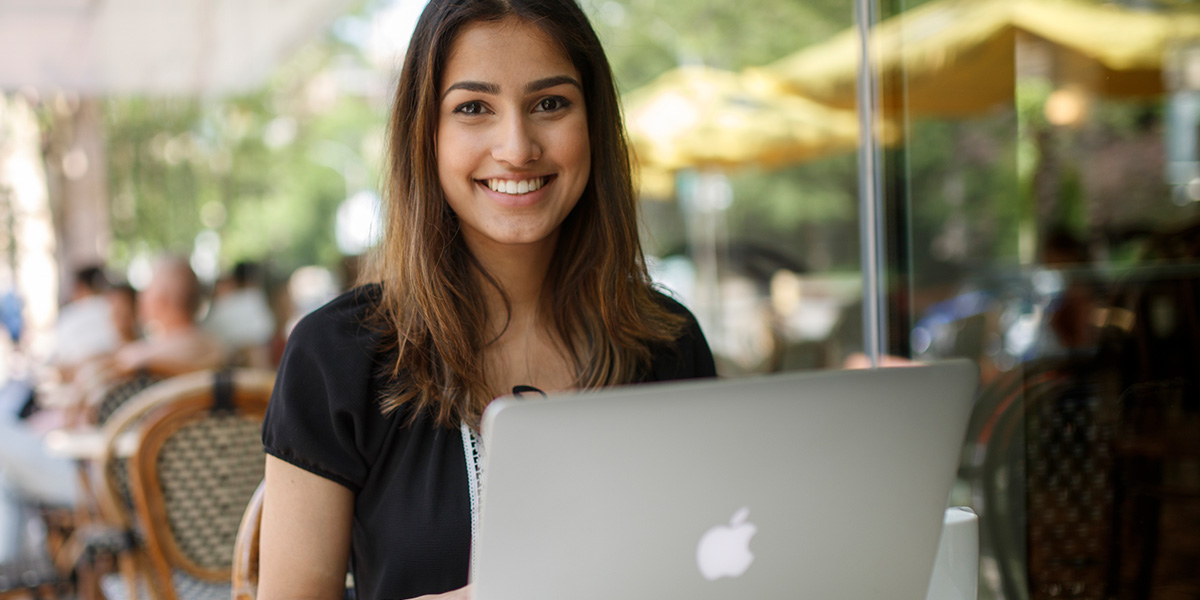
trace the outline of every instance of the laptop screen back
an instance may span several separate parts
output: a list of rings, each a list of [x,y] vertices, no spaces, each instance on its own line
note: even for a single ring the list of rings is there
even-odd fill
[[[483,426],[487,460],[481,522],[472,569],[478,600],[657,598],[925,598],[945,508],[977,382],[977,369],[964,360],[930,366],[862,371],[791,373],[750,379],[642,385],[547,400],[498,400],[488,409]]]

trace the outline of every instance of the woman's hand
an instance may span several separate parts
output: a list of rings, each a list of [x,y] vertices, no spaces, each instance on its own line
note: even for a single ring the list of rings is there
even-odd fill
[[[413,600],[471,600],[473,597],[473,583],[462,588],[441,594],[431,595],[427,595],[419,597]]]
[[[870,358],[865,353],[853,353],[846,358],[843,364],[843,369],[867,369],[871,368]],[[879,357],[879,367],[905,367],[920,366],[920,363],[901,357],[889,355],[883,355]]]

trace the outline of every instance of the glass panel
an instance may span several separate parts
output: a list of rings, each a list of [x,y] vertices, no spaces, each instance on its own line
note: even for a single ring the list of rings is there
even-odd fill
[[[852,0],[783,1],[585,0],[611,61],[623,94],[627,123],[641,175],[645,241],[655,277],[686,303],[701,321],[723,375],[840,366],[847,353],[862,349],[857,211],[857,120],[853,98],[836,106],[795,95],[777,71],[798,50],[833,39],[852,25]]]
[[[978,361],[984,378],[963,455],[962,481],[951,502],[971,505],[980,513],[983,554],[981,598],[1194,598],[1200,596],[1200,394],[1200,51],[1200,16],[1174,2],[1150,5],[1057,0],[956,1],[904,2],[893,17],[881,20],[872,32],[884,86],[880,114],[901,129],[901,141],[883,152],[891,353],[922,360],[964,355]]]

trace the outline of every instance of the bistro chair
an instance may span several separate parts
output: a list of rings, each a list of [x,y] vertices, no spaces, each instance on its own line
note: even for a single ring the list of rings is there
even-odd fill
[[[1048,598],[1108,599],[1113,586],[1108,574],[1115,558],[1112,547],[1115,483],[1113,478],[1114,408],[1095,369],[1088,362],[1069,359],[1046,359],[1030,363],[998,377],[981,394],[968,431],[967,455],[964,462],[980,517],[981,551],[996,561],[1003,596],[1012,600]]]
[[[116,570],[121,562],[128,560],[133,544],[126,507],[131,503],[128,487],[128,472],[122,452],[106,453],[105,457],[79,460],[80,498],[74,514],[75,527],[65,557],[69,559],[76,577],[79,595],[85,599],[102,597],[100,580],[103,576]],[[102,429],[120,408],[149,388],[181,372],[146,367],[129,374],[115,375],[109,371],[93,373],[85,386],[86,392],[74,422]],[[104,445],[106,452],[112,444],[107,439]]]
[[[124,531],[120,564],[121,577],[105,577],[102,588],[108,598],[129,597],[183,598],[228,597],[233,541],[243,509],[262,477],[265,459],[261,449],[261,421],[275,378],[271,371],[235,370],[218,372],[203,371],[172,378],[145,390],[116,411],[105,426],[105,454],[97,471],[100,506],[108,521]],[[106,464],[123,460],[121,446],[128,443],[129,431],[138,431],[136,446],[128,460],[131,506],[122,498]]]
[[[92,386],[84,400],[82,419],[83,423],[103,428],[117,410],[144,390],[170,377],[168,373],[143,369],[134,373],[118,377],[105,376],[101,378]],[[80,507],[82,516],[99,514],[99,501],[93,479],[89,476],[87,464],[80,463],[80,472],[84,506]],[[128,503],[128,474],[123,461],[109,461],[106,465],[105,480],[112,483],[117,493]]]

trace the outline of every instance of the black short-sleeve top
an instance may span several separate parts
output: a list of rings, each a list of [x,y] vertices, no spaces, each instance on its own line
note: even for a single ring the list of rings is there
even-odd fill
[[[355,493],[350,563],[358,599],[405,598],[449,591],[467,584],[471,531],[471,502],[463,438],[458,429],[437,426],[422,414],[410,423],[406,412],[399,410],[384,416],[380,409],[384,358],[378,347],[379,336],[366,321],[380,296],[378,286],[364,286],[346,293],[302,319],[291,334],[279,368],[274,393],[264,421],[263,437],[266,453],[344,486]],[[659,381],[716,376],[713,357],[696,320],[683,306],[663,295],[662,305],[688,319],[682,335],[672,346],[660,348],[644,381]]]

